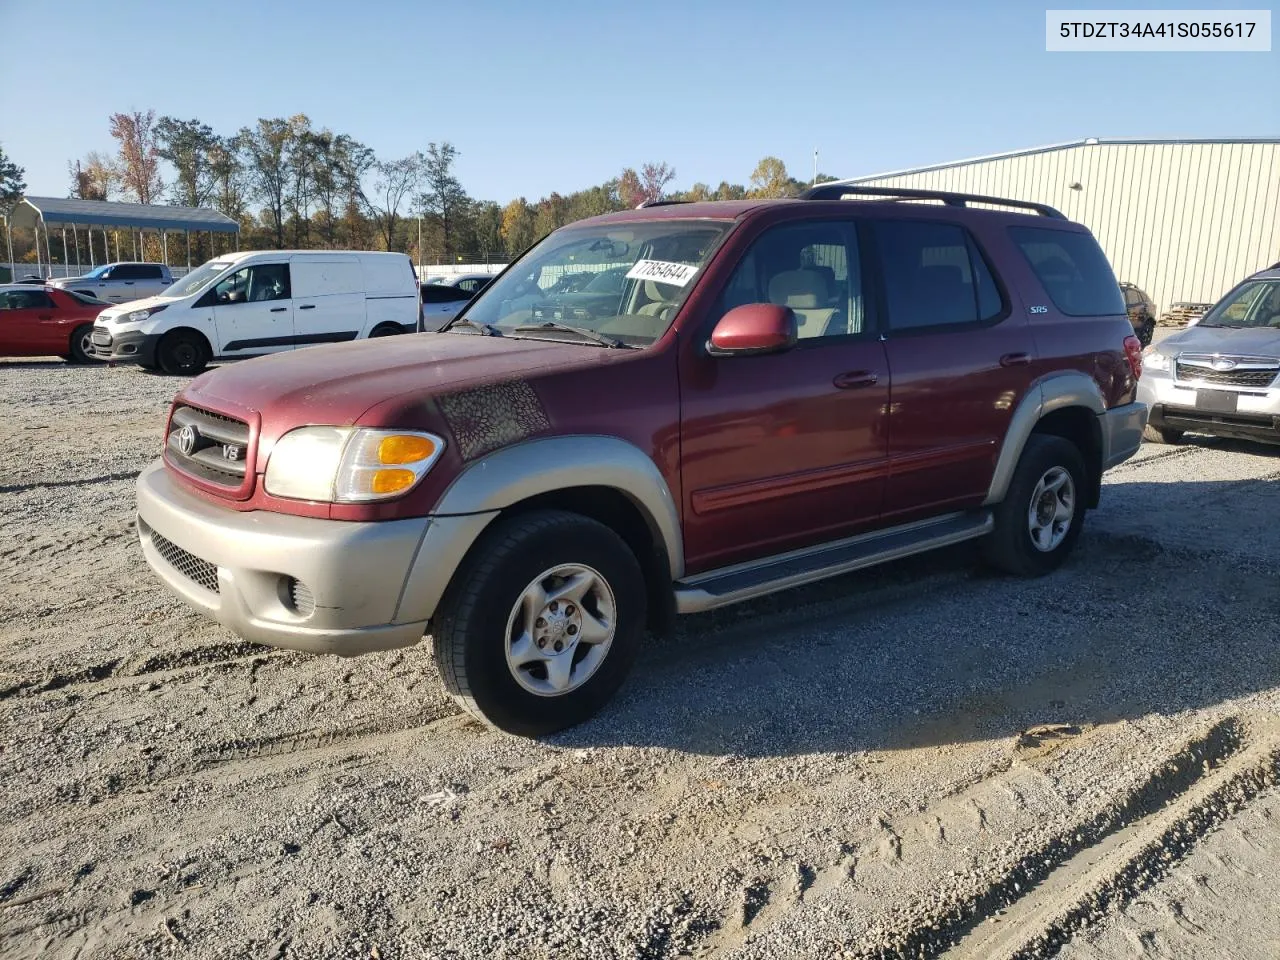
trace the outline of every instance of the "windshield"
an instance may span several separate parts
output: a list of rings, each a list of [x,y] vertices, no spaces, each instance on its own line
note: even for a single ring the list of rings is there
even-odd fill
[[[695,276],[732,224],[705,220],[663,220],[568,228],[551,234],[478,296],[463,314],[472,326],[493,327],[506,336],[553,338],[598,343],[562,330],[537,331],[524,328],[553,324],[573,326],[631,346],[646,346],[660,337],[691,290]]]
[[[162,292],[160,296],[175,297],[182,297],[192,295],[198,292],[208,285],[212,280],[232,265],[230,261],[211,261],[204,264],[185,276],[177,280]]]
[[[1251,281],[1244,284],[1209,311],[1196,326],[1204,327],[1261,328],[1265,327],[1280,328],[1280,279]]]
[[[109,267],[105,265],[92,270],[84,275],[85,278],[90,278],[94,279],[102,277],[107,272]]]

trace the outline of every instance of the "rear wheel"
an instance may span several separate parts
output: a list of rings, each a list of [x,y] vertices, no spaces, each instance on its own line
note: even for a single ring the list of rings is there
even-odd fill
[[[92,361],[91,350],[91,340],[93,328],[93,324],[86,324],[75,328],[70,337],[68,361],[75,364],[85,364]]]
[[[404,332],[398,325],[388,324],[382,324],[371,331],[370,338],[398,335]]]
[[[1143,429],[1143,439],[1150,442],[1171,445],[1179,443],[1184,436],[1184,431],[1175,429],[1159,427],[1149,423]]]
[[[1056,436],[1033,434],[1028,441],[1004,499],[994,510],[995,529],[983,544],[984,557],[996,568],[1018,576],[1032,577],[1047,574],[1061,565],[1073,548],[1082,528],[1085,510],[1082,495],[1086,488],[1086,467],[1079,449],[1069,441]]]
[[[435,656],[447,689],[464,709],[490,725],[517,735],[535,736],[555,732],[588,719],[608,701],[623,682],[641,642],[646,619],[646,591],[641,567],[623,540],[611,529],[593,520],[564,511],[540,511],[497,521],[478,543],[456,574],[440,605],[432,627]]]
[[[188,330],[175,330],[165,335],[158,344],[156,352],[157,365],[165,374],[174,375],[193,376],[201,372],[207,366],[209,358],[209,348],[203,337],[194,331]]]

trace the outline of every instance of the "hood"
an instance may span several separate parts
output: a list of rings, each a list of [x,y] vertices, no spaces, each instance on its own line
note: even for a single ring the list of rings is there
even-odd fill
[[[410,394],[426,397],[462,387],[511,378],[534,371],[596,365],[633,352],[581,344],[451,333],[420,333],[304,348],[240,362],[208,372],[192,381],[182,395],[191,403],[287,419],[292,424],[353,424],[374,405]]]
[[[112,319],[120,315],[124,315],[134,311],[172,303],[183,298],[168,296],[153,296],[117,304],[112,304],[110,308],[104,309],[100,315],[107,319]]]
[[[1272,327],[1244,328],[1201,327],[1197,324],[1164,339],[1156,346],[1160,353],[1172,356],[1181,352],[1212,354],[1223,354],[1280,358],[1280,329]]]

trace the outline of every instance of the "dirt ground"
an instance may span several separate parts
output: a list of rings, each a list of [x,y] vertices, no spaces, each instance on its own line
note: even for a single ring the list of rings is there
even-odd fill
[[[346,661],[250,646],[167,596],[141,559],[133,526],[133,476],[158,453],[165,406],[181,382],[128,369],[72,368],[58,362],[0,360],[0,956],[49,958],[725,958],[1276,958],[1280,949],[1280,449],[1200,438],[1180,447],[1148,446],[1110,476],[1070,564],[1046,580],[1017,581],[984,573],[966,546],[684,621],[674,636],[650,642],[620,696],[594,721],[541,743],[496,734],[464,718],[443,694],[427,646]]]

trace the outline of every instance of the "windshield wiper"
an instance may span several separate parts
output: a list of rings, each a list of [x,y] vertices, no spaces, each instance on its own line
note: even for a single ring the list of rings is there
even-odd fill
[[[520,325],[514,328],[517,332],[527,332],[551,330],[567,332],[611,348],[630,348],[621,341],[590,329],[569,325],[554,321],[546,321],[541,323]]]
[[[494,325],[486,323],[478,323],[465,317],[455,317],[448,322],[439,332],[446,332],[456,327],[460,327],[464,326],[477,330],[482,335],[502,337],[502,332]]]

